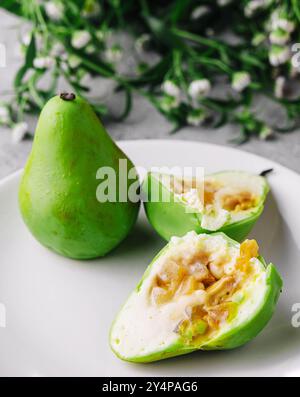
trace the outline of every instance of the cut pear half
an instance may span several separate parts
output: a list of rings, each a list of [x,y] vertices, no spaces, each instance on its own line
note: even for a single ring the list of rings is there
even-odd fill
[[[118,357],[124,360],[134,362],[150,362],[184,354],[197,350],[231,349],[244,344],[256,336],[265,326],[273,314],[282,286],[281,278],[273,264],[266,265],[265,260],[258,255],[258,246],[255,240],[246,240],[241,245],[221,233],[198,235],[194,232],[190,232],[183,237],[172,238],[168,245],[157,255],[147,269],[139,284],[130,296],[113,323],[110,334],[111,348]]]
[[[167,241],[173,236],[183,236],[189,231],[193,230],[198,233],[209,233],[219,231],[238,241],[242,241],[249,233],[262,212],[269,187],[264,177],[238,171],[226,171],[206,176],[202,181],[194,178],[184,178],[172,175],[156,173],[148,173],[143,183],[144,205],[147,216],[154,229]]]

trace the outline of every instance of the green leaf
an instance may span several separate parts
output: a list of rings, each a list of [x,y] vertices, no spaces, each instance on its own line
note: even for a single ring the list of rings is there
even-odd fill
[[[166,45],[164,46],[171,47],[180,48],[183,46],[183,42],[176,36],[170,28],[165,22],[164,20],[161,20],[152,16],[150,17],[146,16],[145,19],[149,27],[159,44],[160,45]]]
[[[22,7],[21,9],[21,4],[19,4],[19,1],[13,0],[1,0],[1,4],[0,7],[5,9],[8,11],[17,15],[21,15]]]
[[[247,65],[259,68],[259,69],[263,70],[267,69],[268,65],[264,59],[264,62],[260,60],[257,56],[254,56],[249,53],[250,52],[242,52],[240,55],[241,62],[242,61],[246,63]]]
[[[166,74],[170,68],[171,55],[170,54],[166,54],[161,60],[152,67],[148,69],[142,74],[138,77],[131,80],[129,80],[129,83],[135,86],[140,86],[146,84],[161,84]]]
[[[293,10],[297,19],[298,19],[298,23],[300,23],[300,11],[299,0],[291,0],[292,4]]]
[[[221,127],[225,124],[226,124],[228,120],[228,116],[226,111],[222,111],[219,118],[218,119],[213,125],[213,128],[217,128],[216,129]]]
[[[177,23],[186,13],[188,8],[190,8],[190,3],[193,1],[189,0],[181,1],[183,0],[178,0],[173,2],[171,12],[170,10],[169,18],[171,21],[171,22],[173,25]]]
[[[36,48],[35,37],[33,33],[32,34],[31,39],[29,44],[26,50],[25,57],[25,61],[23,66],[18,71],[14,81],[14,86],[17,91],[22,84],[23,79],[27,71],[33,67],[33,61],[36,55]]]
[[[121,121],[125,119],[127,117],[131,110],[132,106],[132,95],[131,90],[125,87],[125,104],[124,109],[121,115],[116,118],[117,121]]]

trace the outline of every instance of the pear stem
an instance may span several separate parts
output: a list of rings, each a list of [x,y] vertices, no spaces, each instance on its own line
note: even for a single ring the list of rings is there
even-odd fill
[[[270,173],[273,172],[273,168],[269,168],[271,169],[267,169],[261,172],[259,175],[264,177]]]
[[[73,93],[67,93],[65,92],[60,94],[60,98],[66,101],[73,101],[76,97],[77,96]]]

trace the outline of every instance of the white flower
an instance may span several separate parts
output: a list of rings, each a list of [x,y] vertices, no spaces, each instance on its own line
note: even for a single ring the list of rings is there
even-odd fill
[[[173,109],[178,107],[180,103],[180,98],[178,97],[170,96],[166,96],[162,98],[160,102],[161,109],[167,112]]]
[[[226,6],[232,2],[232,0],[217,0],[217,4],[222,7],[225,6]]]
[[[232,87],[235,91],[240,92],[241,92],[246,88],[248,87],[251,82],[251,77],[249,73],[248,72],[240,71],[242,72],[237,72],[233,74],[232,83]]]
[[[22,46],[28,47],[31,41],[32,37],[33,34],[30,32],[24,32],[26,33],[21,33],[20,39],[19,40]],[[37,50],[40,50],[44,45],[44,40],[43,36],[39,33],[35,32],[34,35],[34,39]]]
[[[103,41],[109,39],[112,35],[112,31],[110,30],[100,30],[96,32],[96,36],[99,41]]]
[[[187,123],[190,125],[194,126],[198,126],[205,120],[206,116],[204,111],[202,110],[204,109],[194,109],[188,114],[187,119]]]
[[[203,119],[202,117],[196,117],[192,115],[188,115],[187,118],[187,123],[192,126],[198,126],[202,123]]]
[[[45,11],[49,18],[55,21],[57,21],[61,19],[64,11],[64,7],[62,3],[59,3],[55,1],[47,1],[44,6],[45,7]]]
[[[287,62],[290,58],[290,50],[288,46],[283,47],[275,45],[272,45],[271,49],[269,53],[269,61],[272,66],[278,66]]]
[[[135,48],[138,53],[142,53],[146,48],[151,38],[149,34],[142,34],[141,36],[137,38],[134,45],[135,45]]]
[[[258,46],[264,42],[266,38],[265,34],[261,33],[256,33],[253,38],[251,42],[253,46]]]
[[[30,44],[31,38],[31,34],[28,32],[24,34],[21,38],[21,42],[23,45],[28,46]]]
[[[61,55],[65,53],[65,49],[63,45],[60,42],[56,42],[53,46],[51,50],[51,54],[55,57],[61,56]]]
[[[259,133],[259,137],[261,140],[265,140],[271,137],[271,135],[272,137],[274,133],[273,131],[269,126],[265,125],[261,128],[261,129]]]
[[[283,98],[284,94],[284,91],[286,80],[284,76],[280,76],[276,78],[275,83],[275,87],[274,91],[275,97],[279,98]]]
[[[83,75],[80,77],[80,81],[83,85],[87,85],[91,84],[91,80],[92,82],[93,77],[89,72],[83,71]]]
[[[295,23],[292,21],[285,19],[278,19],[275,24],[275,27],[277,24],[277,27],[282,29],[288,32],[288,33],[292,33],[295,29]]]
[[[290,34],[286,31],[282,29],[278,28],[277,29],[271,32],[269,36],[270,42],[273,44],[282,45],[286,44],[289,40],[290,38]]]
[[[295,29],[295,23],[291,20],[289,20],[287,15],[283,12],[278,10],[274,12],[273,13],[271,17],[271,25],[273,30],[275,30],[279,28],[289,33],[293,32]]]
[[[104,54],[107,61],[112,63],[116,63],[120,61],[122,59],[123,53],[123,52],[120,46],[116,45],[106,49]]]
[[[82,30],[81,30],[73,33],[73,35],[71,41],[72,46],[77,49],[80,49],[86,46],[89,42],[91,38],[90,33],[86,31]]]
[[[34,59],[33,64],[35,68],[40,69],[46,69],[50,68],[55,64],[55,60],[51,57],[47,56],[49,57],[38,57]]]
[[[69,71],[69,67],[67,63],[63,62],[64,63],[60,63],[60,67],[64,72],[68,72]]]
[[[95,52],[95,48],[93,44],[91,44],[87,46],[85,51],[86,51],[87,54],[93,54]]]
[[[68,60],[69,56],[70,55],[66,52],[65,52],[60,55],[60,59],[61,61],[65,61],[66,62]]]
[[[261,8],[263,8],[268,5],[269,1],[267,0],[252,0],[248,2],[244,9],[244,13],[246,17],[252,17],[255,12]]]
[[[12,132],[12,143],[16,144],[23,140],[23,139],[28,131],[28,124],[25,122],[21,122],[14,125]]]
[[[93,2],[89,2],[85,7],[82,13],[83,16],[87,18],[91,18],[95,17],[99,15],[101,10],[101,7],[99,3],[95,1],[91,1]]]
[[[164,111],[168,111],[172,109],[176,108],[180,105],[181,91],[180,89],[173,81],[169,80],[165,80],[162,85],[161,88],[165,95],[162,99],[161,102],[161,107]]]
[[[0,123],[7,124],[10,122],[10,116],[9,109],[5,106],[0,106]]]
[[[204,5],[200,5],[193,10],[191,14],[191,19],[194,20],[195,20],[203,16],[209,12],[210,10],[210,8],[209,7]]]
[[[172,97],[176,98],[180,98],[181,93],[180,89],[174,82],[170,80],[166,80],[162,85],[162,91],[166,94]]]
[[[80,65],[81,61],[81,60],[78,56],[74,55],[70,55],[68,59],[68,63],[70,67],[75,69],[76,68]]]
[[[211,85],[209,80],[207,79],[199,79],[191,82],[188,89],[188,94],[194,99],[198,99],[207,95],[211,89]]]

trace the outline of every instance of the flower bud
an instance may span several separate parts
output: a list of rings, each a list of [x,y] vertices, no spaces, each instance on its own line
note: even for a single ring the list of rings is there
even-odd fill
[[[248,87],[251,82],[251,77],[249,73],[247,72],[242,71],[234,73],[232,80],[232,87],[235,91],[240,92],[241,92],[246,88]]]
[[[209,93],[211,89],[211,85],[209,80],[207,79],[198,79],[200,80],[195,80],[191,82],[188,89],[188,93],[191,97],[193,99],[198,99],[202,97],[204,97]]]
[[[175,98],[179,98],[181,94],[180,88],[172,81],[170,80],[166,80],[162,85],[162,90],[165,94]]]
[[[76,49],[80,49],[86,46],[89,42],[91,38],[90,33],[86,31],[81,30],[73,33],[73,35],[71,41],[72,46]]]

